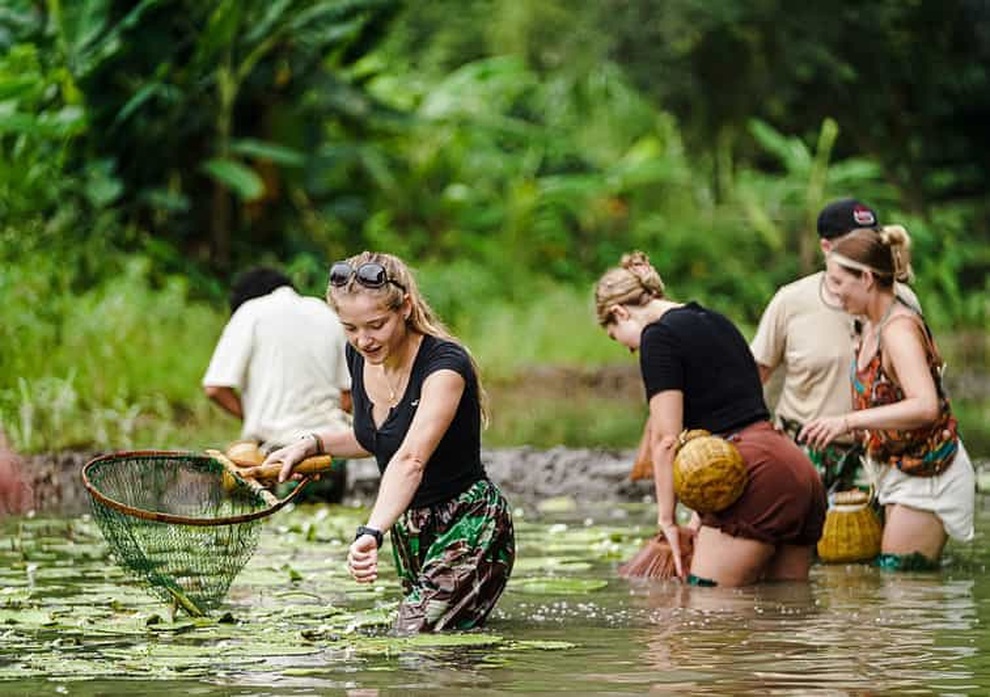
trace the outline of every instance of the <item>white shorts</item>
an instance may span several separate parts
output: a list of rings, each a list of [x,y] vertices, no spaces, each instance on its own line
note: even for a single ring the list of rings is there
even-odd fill
[[[900,504],[914,509],[932,512],[939,517],[947,534],[956,540],[969,541],[974,538],[975,473],[970,459],[961,440],[958,450],[950,466],[942,474],[931,477],[920,477],[907,475],[893,467],[876,463],[866,458],[865,464],[878,494],[878,500],[881,505]]]

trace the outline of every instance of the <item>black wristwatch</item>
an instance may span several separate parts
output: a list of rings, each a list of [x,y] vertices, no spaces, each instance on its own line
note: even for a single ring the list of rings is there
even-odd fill
[[[383,543],[383,532],[375,528],[363,525],[359,525],[356,531],[355,541],[364,535],[370,535],[374,537],[377,547],[380,548]]]

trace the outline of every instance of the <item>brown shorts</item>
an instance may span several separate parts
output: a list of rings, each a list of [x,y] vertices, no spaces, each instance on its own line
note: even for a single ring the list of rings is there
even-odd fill
[[[807,455],[788,437],[775,429],[769,421],[761,421],[746,427],[731,438],[747,463],[748,483],[740,498],[728,508],[720,512],[702,515],[702,523],[733,536],[747,538],[774,545],[815,545],[822,533],[827,507],[826,493],[820,476]]]

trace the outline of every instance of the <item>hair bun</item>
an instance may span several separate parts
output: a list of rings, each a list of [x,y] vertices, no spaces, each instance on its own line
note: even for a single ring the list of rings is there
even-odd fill
[[[624,268],[631,270],[638,268],[643,268],[652,269],[652,265],[647,254],[641,251],[637,250],[630,253],[624,254],[621,259],[620,265]]]

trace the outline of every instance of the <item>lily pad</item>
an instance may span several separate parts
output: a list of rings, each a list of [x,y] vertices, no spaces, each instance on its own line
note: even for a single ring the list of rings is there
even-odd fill
[[[527,650],[545,650],[549,651],[564,650],[575,648],[577,645],[568,641],[552,640],[514,640],[499,648],[504,651]]]
[[[564,573],[571,572],[584,572],[592,569],[592,564],[584,559],[578,558],[554,557],[530,557],[521,559],[517,559],[514,565],[514,573],[522,573],[551,571]]]
[[[499,635],[477,632],[464,633],[460,632],[438,632],[402,637],[359,637],[349,638],[348,642],[355,653],[359,655],[377,655],[417,651],[428,649],[496,646],[505,640]]]
[[[543,513],[567,513],[577,511],[577,504],[574,498],[569,496],[558,496],[556,497],[551,497],[541,500],[537,505],[537,510]]]
[[[518,592],[542,595],[576,595],[601,590],[607,586],[608,582],[604,580],[558,577],[538,577],[523,579],[510,583],[510,589]]]

